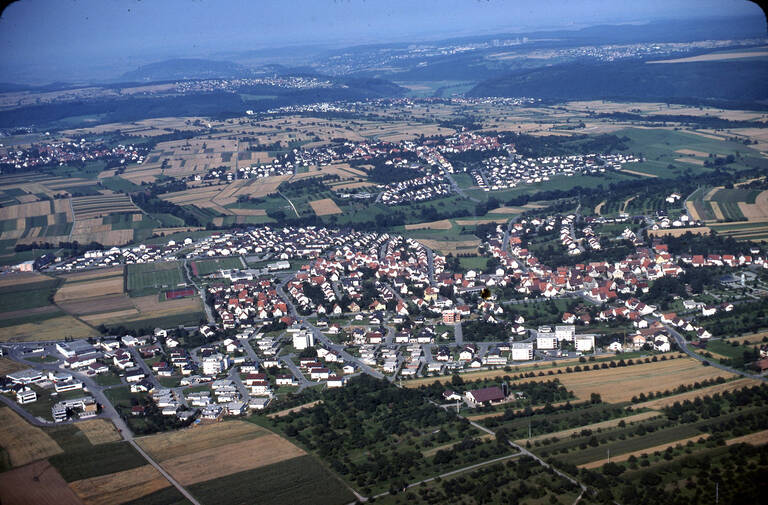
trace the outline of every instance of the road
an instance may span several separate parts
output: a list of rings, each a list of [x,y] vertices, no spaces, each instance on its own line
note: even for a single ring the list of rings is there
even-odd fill
[[[458,347],[462,347],[463,345],[463,332],[461,322],[456,322],[454,325],[454,336],[455,342]]]
[[[462,188],[459,187],[455,180],[450,173],[446,172],[445,171],[444,175],[451,185],[453,190],[461,196],[468,199],[473,202],[478,203],[481,201],[469,196],[464,192]]]
[[[179,483],[156,462],[131,438],[128,442],[155,468],[186,498],[194,505],[201,505],[200,502]]]
[[[185,259],[183,263],[185,268],[186,273],[189,281],[199,292],[209,325],[215,325],[215,318],[212,311],[211,307],[206,303],[206,296],[205,289],[195,283],[187,260]]]
[[[672,335],[680,349],[688,355],[693,358],[703,362],[707,362],[711,366],[725,371],[743,376],[748,378],[760,380],[764,382],[768,382],[768,377],[753,374],[724,365],[707,358],[697,353],[690,350],[684,337],[672,327],[664,323],[662,323],[666,330]]]

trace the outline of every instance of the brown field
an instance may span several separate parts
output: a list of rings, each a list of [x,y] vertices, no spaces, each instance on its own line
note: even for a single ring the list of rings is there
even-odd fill
[[[492,214],[517,214],[522,213],[531,208],[540,208],[540,206],[533,204],[529,204],[522,207],[514,207],[504,206],[491,210],[487,213]],[[534,207],[530,207],[527,205],[535,205]]]
[[[201,300],[197,297],[191,297],[158,302],[158,295],[147,295],[149,296],[130,298],[131,308],[118,309],[111,312],[106,312],[85,315],[80,318],[90,324],[97,325],[105,321],[115,324],[174,315],[202,311]]]
[[[333,200],[329,198],[319,200],[311,201],[310,200],[309,204],[317,216],[331,215],[336,214],[341,214],[342,210],[338,206]]]
[[[636,175],[652,178],[657,178],[658,176],[654,174],[632,170],[627,169],[622,167],[621,171],[624,172]]]
[[[341,189],[355,189],[368,187],[377,185],[375,183],[367,182],[354,182],[356,183],[351,183],[337,184],[332,186],[332,189],[336,190]]]
[[[272,418],[282,417],[291,413],[300,411],[306,409],[310,408],[322,402],[322,400],[319,400],[311,402],[299,406],[272,413],[266,416]]]
[[[499,223],[499,224],[508,222],[506,218],[498,218],[494,219],[466,219],[456,220],[456,224],[460,226],[471,226],[484,224],[495,223]]]
[[[111,213],[122,212],[135,212],[140,214],[141,210],[135,206],[129,196],[124,194],[113,194],[111,195],[99,195],[76,197],[72,197],[72,207],[77,220],[86,219],[90,219],[107,215]]]
[[[700,361],[690,358],[678,358],[678,359],[639,364],[629,366],[558,375],[559,381],[579,399],[588,399],[591,393],[599,393],[604,401],[611,403],[626,401],[637,395],[651,391],[673,389],[679,385],[688,384],[717,377],[731,378],[733,374],[721,370],[703,366]],[[543,381],[548,377],[542,377]]]
[[[732,341],[736,341],[741,342],[746,341],[750,343],[761,343],[764,337],[768,337],[768,331],[763,331],[765,332],[761,332],[753,334],[740,337],[734,337],[727,340]]]
[[[254,424],[238,420],[225,422],[203,425],[176,431],[162,433],[139,438],[135,440],[154,460],[163,461],[187,455],[193,455],[198,452],[244,441],[269,434],[271,432]]]
[[[738,206],[742,213],[749,221],[753,221],[768,218],[768,189],[760,193],[756,198],[754,204],[749,204],[745,202],[738,202]]]
[[[428,222],[408,224],[404,226],[406,230],[420,230],[424,229],[439,230],[447,230],[451,229],[453,225],[450,220],[446,219],[443,220]]]
[[[579,433],[586,428],[596,432],[599,429],[603,429],[615,427],[622,421],[628,424],[634,422],[646,420],[661,415],[656,411],[647,411],[627,417],[609,420],[592,424],[581,426],[580,427],[541,435],[529,439],[516,441],[519,443],[524,443],[528,440],[532,442],[554,437],[560,439],[567,438]]]
[[[10,359],[5,357],[0,357],[0,377],[16,371],[22,370],[28,368],[28,367]]]
[[[19,342],[49,340],[58,340],[64,337],[85,338],[98,336],[99,332],[74,318],[74,317],[67,315],[43,320],[32,323],[26,323],[10,326],[0,328],[0,341],[7,342]]]
[[[651,64],[680,63],[727,60],[748,58],[768,56],[768,51],[745,51],[741,52],[718,52],[699,55],[696,56],[673,59],[650,61],[645,62]]]
[[[709,156],[709,154],[705,152],[688,149],[679,149],[674,152],[687,155],[691,155],[705,158]]]
[[[74,494],[60,474],[47,460],[42,460],[0,474],[0,502],[4,505],[82,505],[82,501]],[[33,479],[37,475],[37,480]]]
[[[643,454],[651,454],[658,451],[659,452],[666,450],[668,447],[685,446],[689,441],[694,443],[709,438],[710,434],[708,433],[701,433],[703,434],[648,448],[611,457],[611,462],[619,463],[620,462],[626,461],[632,456],[639,457]],[[607,458],[580,465],[578,467],[590,469],[598,468],[609,462]]]
[[[40,282],[51,279],[51,277],[35,272],[14,272],[0,275],[0,287],[13,286],[30,283]]]
[[[427,247],[438,251],[444,254],[450,253],[455,255],[461,253],[471,253],[476,252],[478,247],[480,244],[480,240],[452,241],[441,241],[430,239],[416,239]]]
[[[711,207],[716,219],[720,220],[724,220],[725,218],[721,209],[716,201],[710,201],[709,203]]]
[[[32,426],[8,407],[0,407],[0,414],[0,445],[8,454],[13,467],[23,466],[30,462],[46,458],[63,452],[59,445],[40,428]]]
[[[303,450],[276,434],[267,434],[250,440],[232,443],[164,460],[162,464],[164,469],[183,485],[189,485],[272,464],[306,454]]]
[[[662,398],[632,405],[636,409],[643,409],[645,408],[655,410],[661,409],[678,401],[682,403],[686,400],[692,401],[696,398],[734,390],[761,384],[761,381],[754,379],[745,379],[747,378],[730,381],[722,384],[718,384],[704,388]]]
[[[0,208],[0,220],[5,220],[47,215],[50,213],[51,207],[49,201],[40,201],[36,202],[24,203]]]
[[[688,232],[697,235],[708,235],[710,231],[710,227],[704,226],[703,227],[687,228],[662,229],[656,230],[649,230],[648,234],[655,237],[672,236],[677,237],[683,235]],[[693,213],[695,219],[699,219]]]
[[[229,211],[236,215],[249,216],[266,216],[266,209],[229,209]]]
[[[768,430],[761,431],[738,437],[730,439],[726,441],[726,445],[733,445],[741,443],[744,443],[752,445],[763,445],[768,443]]]
[[[685,202],[685,206],[688,212],[694,220],[698,220],[697,221],[701,220],[701,216],[698,214],[694,201],[690,200]]]
[[[115,428],[111,421],[104,419],[93,419],[76,423],[77,428],[81,430],[86,436],[92,445],[96,445],[109,442],[113,442],[122,440],[122,438]]]
[[[116,294],[112,295],[108,295],[85,298],[79,298],[75,300],[62,302],[57,303],[59,307],[70,314],[77,315],[86,315],[135,309],[131,300],[126,294]]]
[[[57,303],[99,296],[122,294],[124,281],[122,275],[117,275],[112,277],[102,278],[79,282],[66,282],[57,291],[53,300]]]
[[[115,473],[84,479],[70,483],[69,487],[82,501],[86,505],[115,505],[139,499],[145,496],[170,486],[171,484],[150,464],[139,467]]]
[[[694,158],[675,158],[675,161],[703,166],[705,162],[705,161],[700,159]]]
[[[61,277],[69,281],[79,281],[91,279],[111,277],[124,274],[123,273],[124,266],[121,266],[108,268],[79,272],[62,274]]]
[[[504,412],[496,412],[466,416],[469,420],[474,421],[480,420],[493,417],[500,417],[504,415]],[[563,401],[561,402],[555,402],[550,405],[553,407],[558,407],[570,403],[567,401]],[[532,407],[532,412],[537,413],[543,411],[546,407],[544,406]],[[523,413],[526,409],[517,409],[512,411],[515,414]]]
[[[119,310],[108,312],[84,315],[80,316],[80,319],[91,325],[98,325],[106,321],[113,322],[111,323],[125,322],[139,318],[133,317],[140,313],[134,308],[129,309]]]

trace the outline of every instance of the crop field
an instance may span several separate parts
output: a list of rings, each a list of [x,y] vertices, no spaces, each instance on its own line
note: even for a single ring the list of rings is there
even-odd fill
[[[87,298],[121,294],[123,293],[123,276],[122,272],[111,272],[103,276],[75,281],[68,279],[56,292],[54,299],[57,303],[83,299]]]
[[[193,261],[190,265],[193,275],[200,276],[206,276],[224,269],[243,269],[243,263],[240,257],[226,257],[223,258],[200,260]]]
[[[188,455],[204,450],[208,450],[230,444],[247,441],[268,434],[268,431],[254,424],[243,421],[238,420],[227,422],[203,425],[177,431],[165,432],[136,439],[138,444],[154,459],[161,462],[170,459]]]
[[[628,460],[633,456],[638,457],[644,454],[649,454],[657,451],[661,452],[665,450],[669,447],[685,446],[689,442],[695,443],[700,441],[705,440],[709,437],[709,433],[705,433],[692,436],[688,438],[674,440],[674,441],[641,449],[636,451],[624,453],[612,456],[610,460],[615,463],[623,462]],[[599,468],[610,461],[606,458],[579,465],[579,467],[588,469]]]
[[[624,417],[582,426],[576,428],[550,433],[544,434],[528,439],[518,441],[518,443],[524,443],[528,440],[532,442],[538,441],[554,437],[561,439],[567,438],[578,434],[585,429],[596,431],[604,429],[617,427],[622,421],[627,424],[635,422],[647,420],[661,415],[656,411],[647,411],[635,415]]]
[[[713,228],[706,226],[700,226],[702,227],[688,228],[676,228],[653,230],[649,230],[648,233],[651,236],[656,237],[671,236],[676,237],[684,235],[687,233],[690,233],[696,235],[708,235]]]
[[[69,487],[57,470],[50,465],[48,461],[42,460],[0,474],[0,502],[4,505],[82,505],[82,503]]]
[[[60,446],[40,428],[32,426],[8,407],[0,407],[0,426],[4,427],[0,431],[0,446],[8,453],[11,465],[15,467],[23,466],[30,462],[46,458],[63,452]]]
[[[310,201],[308,202],[311,207],[317,216],[331,215],[336,214],[341,214],[342,211],[335,202],[335,201],[330,198],[325,198],[325,199]]]
[[[442,241],[430,239],[418,239],[422,244],[445,255],[450,254],[456,255],[459,254],[476,254],[480,243],[480,239],[469,240],[447,241]]]
[[[104,419],[93,419],[76,423],[77,428],[81,430],[86,436],[92,445],[96,445],[111,442],[115,442],[121,440],[121,436],[117,431],[111,421]]]
[[[447,219],[443,220],[429,222],[416,223],[404,225],[406,230],[420,230],[424,229],[435,230],[447,230],[451,229],[453,225],[451,221]]]
[[[738,437],[733,438],[726,441],[726,445],[734,445],[742,443],[753,445],[763,445],[768,444],[768,430],[761,431]]]
[[[129,327],[140,328],[146,326],[174,326],[180,324],[197,324],[202,313],[201,299],[197,296],[158,301],[158,294],[129,298],[134,308],[103,313],[85,315],[80,318],[93,325],[105,324],[109,326],[122,325]]]
[[[153,293],[157,293],[163,290],[174,289],[178,287],[186,287],[184,276],[181,270],[182,266],[180,262],[177,261],[173,262],[158,262],[126,265],[126,290],[130,296],[142,296]]]
[[[143,466],[147,462],[131,445],[123,442],[113,442],[92,446],[83,446],[49,458],[52,465],[56,467],[67,482],[71,482],[103,475],[111,474]]]
[[[760,381],[753,379],[744,378],[731,381],[683,393],[641,403],[635,404],[636,409],[645,408],[653,410],[657,410],[673,404],[678,401],[682,403],[687,400],[692,401],[703,396],[737,390],[745,387],[759,385]]]
[[[248,503],[257,495],[259,505],[281,505],[291,503],[303,503],[309,496],[313,505],[338,505],[354,502],[355,498],[346,486],[311,456],[305,455],[262,467],[199,483],[189,487],[189,491],[205,505],[230,505]]]
[[[69,484],[70,489],[81,499],[84,505],[104,505],[119,504],[136,500],[172,485],[151,465],[145,465],[139,467],[114,473],[78,480]]]
[[[5,357],[0,357],[0,376],[2,376],[27,368],[26,366],[22,364]]]
[[[99,334],[96,330],[69,315],[60,316],[58,312],[49,318],[42,318],[38,315],[2,321],[8,325],[0,327],[0,342],[18,342],[52,340],[59,340],[66,337],[83,338],[98,336]]]
[[[186,486],[269,465],[304,455],[304,451],[283,438],[275,434],[264,434],[248,440],[232,443],[217,447],[202,450],[168,459],[163,459],[162,464],[163,468],[182,484]]]
[[[132,201],[128,195],[118,194],[101,195],[77,197],[71,198],[71,203],[75,218],[78,220],[95,218],[117,213],[140,213],[141,211]]]
[[[618,402],[628,401],[634,396],[651,391],[673,389],[679,385],[690,384],[704,380],[719,377],[730,378],[734,374],[710,367],[702,366],[700,361],[690,358],[678,358],[678,359],[639,364],[625,367],[610,368],[569,374],[557,375],[560,382],[580,399],[589,399],[591,393],[598,393],[604,401],[613,403]]]
[[[4,319],[15,314],[22,313],[26,310],[39,308],[54,309],[56,308],[51,306],[51,299],[60,281],[48,277],[40,276],[35,278],[38,282],[29,282],[16,285],[10,285],[0,286],[0,318]]]

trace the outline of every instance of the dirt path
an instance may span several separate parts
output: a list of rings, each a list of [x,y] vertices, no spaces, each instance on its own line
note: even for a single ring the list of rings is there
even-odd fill
[[[622,208],[622,213],[626,213],[626,210],[630,202],[637,198],[637,195],[630,197],[624,201]]]
[[[603,207],[607,202],[607,200],[604,200],[598,204],[594,209],[594,213],[598,215],[598,216],[601,215],[601,211]]]

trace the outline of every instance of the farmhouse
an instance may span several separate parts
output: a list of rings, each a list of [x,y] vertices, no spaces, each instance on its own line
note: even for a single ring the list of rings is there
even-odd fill
[[[506,396],[500,387],[496,386],[484,388],[477,390],[473,390],[465,392],[465,398],[469,405],[473,407],[497,404],[504,402],[506,400]]]

